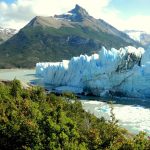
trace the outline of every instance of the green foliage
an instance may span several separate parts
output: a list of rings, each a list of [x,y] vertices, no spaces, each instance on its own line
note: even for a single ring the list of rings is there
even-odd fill
[[[0,84],[0,149],[5,150],[23,150],[21,149],[31,150],[89,150],[87,149],[96,150],[149,150],[150,144],[149,140],[146,137],[145,133],[140,133],[137,135],[132,135],[127,132],[118,126],[112,110],[112,120],[108,122],[103,118],[99,119],[92,115],[84,111],[82,107],[81,102],[76,99],[72,100],[74,96],[70,93],[66,93],[62,96],[57,96],[53,94],[46,94],[44,90],[39,87],[35,87],[27,89],[22,89],[19,81],[14,78],[10,85]]]
[[[76,97],[74,93],[68,92],[64,92],[62,95],[62,96],[67,98],[70,99],[76,99]]]
[[[11,83],[11,87],[10,94],[15,98],[16,98],[20,95],[21,91],[22,90],[20,81],[16,79],[14,79]]]

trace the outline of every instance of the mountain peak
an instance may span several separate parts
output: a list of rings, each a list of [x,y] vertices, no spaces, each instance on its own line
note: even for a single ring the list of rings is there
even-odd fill
[[[80,22],[84,20],[86,18],[90,17],[87,11],[83,8],[77,4],[76,4],[75,8],[68,12],[68,13],[60,15],[56,15],[53,17],[60,19],[64,19],[75,22]]]
[[[75,8],[68,12],[70,13],[82,16],[83,17],[89,16],[88,12],[83,8],[77,4],[76,4]]]

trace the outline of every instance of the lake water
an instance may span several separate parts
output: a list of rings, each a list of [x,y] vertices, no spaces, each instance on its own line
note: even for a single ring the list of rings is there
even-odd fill
[[[114,108],[114,112],[117,120],[119,120],[119,124],[123,127],[124,127],[133,133],[137,133],[140,131],[144,131],[148,133],[149,136],[150,134],[150,100],[144,100],[136,99],[138,100],[132,99],[121,99],[119,98],[114,100],[117,102],[114,105],[113,103]],[[36,85],[45,86],[48,88],[48,85],[44,85],[42,82],[42,79],[39,78],[35,76],[35,70],[33,69],[0,69],[0,80],[12,80],[15,78],[20,80],[25,83],[36,84]],[[90,97],[82,97],[81,100],[83,107],[85,110],[90,112],[91,113],[92,113],[98,117],[105,117],[106,119],[110,119],[110,109],[109,105],[105,102],[101,101],[100,98],[96,97],[88,98]]]
[[[127,129],[133,133],[137,133],[140,131],[144,131],[148,133],[149,136],[150,134],[150,108],[146,108],[142,106],[136,105],[138,106],[131,105],[113,104],[114,109],[114,113],[116,118],[119,122],[119,124],[123,127]],[[82,101],[83,108],[87,111],[91,113],[92,113],[98,117],[103,117],[107,119],[110,119],[110,108],[109,104],[105,103],[106,102],[96,101],[89,101],[86,100]]]

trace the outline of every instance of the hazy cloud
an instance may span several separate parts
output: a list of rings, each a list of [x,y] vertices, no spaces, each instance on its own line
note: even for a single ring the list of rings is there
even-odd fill
[[[87,0],[89,1],[83,0],[16,0],[14,3],[10,4],[8,4],[3,1],[0,2],[0,25],[5,26],[15,27],[18,28],[22,27],[24,25],[34,17],[39,15],[48,16],[52,16],[55,14],[60,14],[66,12],[71,9],[74,8],[75,4],[78,4],[85,8],[91,15],[98,18],[100,13],[102,9],[108,5],[109,1],[110,0]]]

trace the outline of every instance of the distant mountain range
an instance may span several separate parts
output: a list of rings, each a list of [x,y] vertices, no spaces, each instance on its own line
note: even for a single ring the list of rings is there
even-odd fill
[[[60,61],[63,59],[69,59],[73,56],[78,56],[85,53],[89,55],[96,52],[100,50],[101,46],[105,46],[107,49],[112,47],[117,48],[123,47],[129,45],[135,46],[139,46],[140,44],[132,39],[126,34],[118,30],[103,20],[94,18],[87,13],[88,12],[77,4],[74,9],[65,14],[60,15],[56,15],[53,17],[46,17],[38,16],[34,18],[23,28],[16,34],[4,43],[0,45],[0,68],[25,67],[30,68],[35,66],[35,63],[43,61]]]
[[[131,38],[136,41],[137,41],[143,45],[144,46],[146,46],[144,47],[150,46],[150,33],[147,33],[143,31],[131,30],[126,30],[125,33],[127,33],[129,36]]]
[[[17,33],[17,30],[16,29],[6,28],[0,27],[0,44],[6,41],[10,38],[15,34]]]

